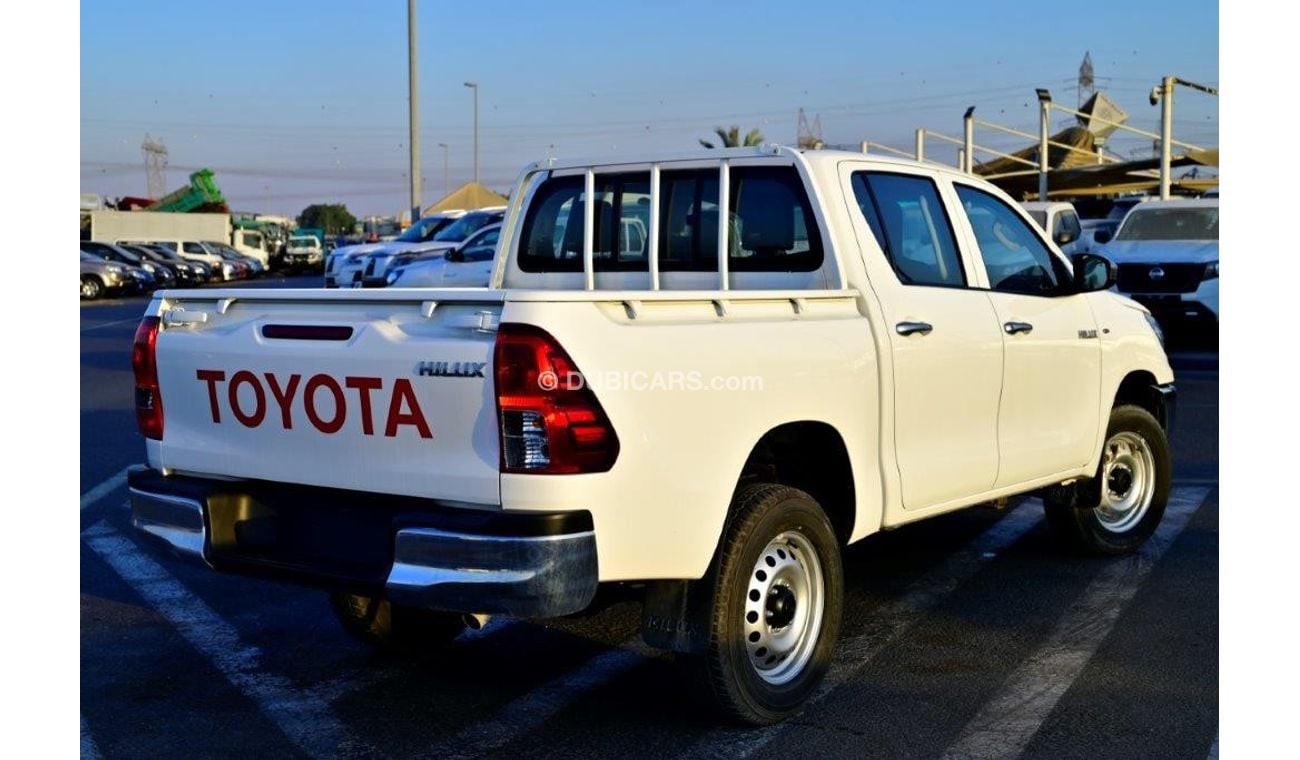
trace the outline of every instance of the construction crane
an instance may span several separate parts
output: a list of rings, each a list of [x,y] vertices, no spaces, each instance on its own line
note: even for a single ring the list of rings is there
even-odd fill
[[[154,139],[147,133],[141,146],[144,158],[147,183],[147,197],[156,200],[166,193],[166,172],[168,161],[168,151],[161,139]]]
[[[797,147],[803,149],[821,149],[825,145],[822,136],[822,128],[819,114],[815,117],[810,125],[803,108],[801,106],[798,111]]]

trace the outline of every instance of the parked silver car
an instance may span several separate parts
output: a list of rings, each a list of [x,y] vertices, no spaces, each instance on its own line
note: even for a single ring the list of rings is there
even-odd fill
[[[141,279],[133,275],[132,268],[122,264],[110,262],[81,251],[80,298],[88,300],[95,300],[107,294],[115,294],[125,292],[134,292],[143,288]]]

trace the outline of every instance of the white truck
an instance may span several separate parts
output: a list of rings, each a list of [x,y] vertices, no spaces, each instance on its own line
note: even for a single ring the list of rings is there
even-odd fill
[[[645,641],[687,655],[727,714],[755,725],[782,720],[812,693],[833,659],[843,606],[842,547],[884,529],[1021,494],[1042,493],[1051,522],[1073,547],[1096,553],[1130,553],[1153,533],[1170,495],[1173,374],[1146,309],[1110,291],[1115,269],[1099,255],[1066,259],[1015,202],[983,180],[940,167],[858,154],[764,146],[593,163],[552,161],[526,166],[512,192],[489,288],[169,291],[154,297],[135,336],[135,400],[148,463],[129,474],[134,524],[143,534],[217,570],[301,581],[330,588],[334,610],[350,633],[381,646],[434,646],[493,613],[534,618],[569,615],[600,603],[602,588],[641,594]],[[628,246],[617,237],[643,225],[648,246]]]
[[[324,250],[320,239],[313,235],[289,236],[283,258],[287,268],[292,271],[302,268],[312,269],[322,266],[324,259]]]
[[[1036,201],[1020,203],[1030,216],[1057,246],[1060,251],[1068,256],[1078,253],[1090,251],[1084,238],[1082,224],[1077,212],[1071,203],[1056,201]]]
[[[175,250],[181,251],[183,242],[195,243],[215,241],[229,244],[242,254],[256,258],[265,266],[269,266],[269,256],[263,235],[258,231],[233,228],[229,214],[211,213],[187,213],[101,210],[90,213],[90,240],[115,244],[121,242],[167,243]],[[220,257],[212,257],[218,260],[207,262],[217,265]]]

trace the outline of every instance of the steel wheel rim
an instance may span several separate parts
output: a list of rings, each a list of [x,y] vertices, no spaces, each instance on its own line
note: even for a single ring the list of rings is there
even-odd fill
[[[1103,452],[1101,492],[1101,500],[1096,512],[1101,527],[1113,533],[1125,533],[1140,523],[1148,511],[1153,500],[1156,482],[1154,455],[1144,438],[1132,432],[1120,432],[1108,439]]]
[[[819,638],[825,606],[825,588],[823,571],[816,551],[809,539],[796,529],[780,533],[763,549],[750,572],[742,615],[745,646],[750,664],[761,679],[772,685],[783,685],[797,677],[811,660]]]

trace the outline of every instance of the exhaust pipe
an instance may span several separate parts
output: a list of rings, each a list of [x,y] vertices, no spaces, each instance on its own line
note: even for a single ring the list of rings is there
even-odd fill
[[[466,628],[476,631],[483,629],[491,619],[491,615],[480,613],[467,613],[462,616],[462,621]]]

